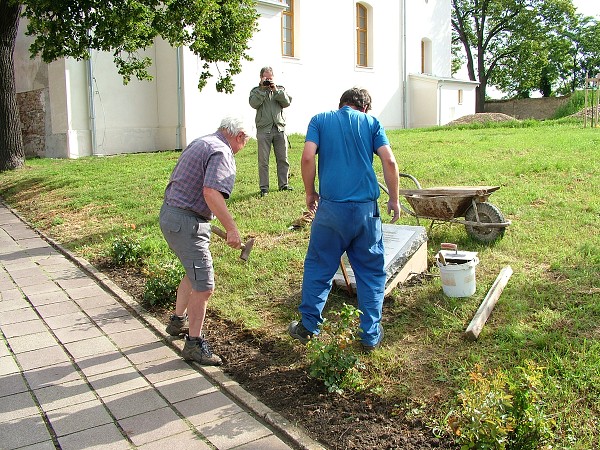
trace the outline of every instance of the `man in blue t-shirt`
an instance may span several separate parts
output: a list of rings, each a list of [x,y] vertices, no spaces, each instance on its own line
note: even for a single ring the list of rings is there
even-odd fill
[[[321,315],[332,286],[332,280],[339,266],[342,254],[346,252],[355,275],[360,318],[361,338],[364,349],[370,351],[378,347],[383,337],[383,329],[380,324],[386,279],[382,228],[378,202],[380,190],[373,166],[374,154],[381,159],[385,183],[389,191],[388,212],[393,214],[392,223],[399,219],[398,167],[384,129],[376,118],[367,114],[371,107],[371,97],[365,89],[351,88],[342,95],[338,110],[318,114],[312,118],[309,124],[302,156],[301,167],[308,210],[315,213],[311,229],[311,236],[305,261],[301,304],[299,308],[302,319],[291,323],[288,332],[294,338],[305,344],[316,333],[323,319]],[[315,188],[318,154],[318,194]]]

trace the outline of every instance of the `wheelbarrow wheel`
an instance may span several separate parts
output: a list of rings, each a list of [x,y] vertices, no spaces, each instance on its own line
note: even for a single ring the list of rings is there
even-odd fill
[[[465,224],[465,227],[467,234],[477,241],[484,243],[490,243],[504,236],[505,228],[501,227],[490,227],[469,225]],[[504,216],[497,207],[490,203],[484,202],[480,203],[476,203],[477,211],[481,223],[501,223],[505,222]],[[465,221],[477,222],[477,218],[474,207],[472,206],[465,212]]]

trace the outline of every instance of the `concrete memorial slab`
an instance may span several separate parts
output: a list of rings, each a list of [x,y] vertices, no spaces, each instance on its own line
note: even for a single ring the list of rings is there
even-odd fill
[[[423,272],[427,270],[427,236],[425,227],[389,224],[383,224],[383,236],[385,251],[386,288],[385,296],[398,284],[407,281],[410,277]],[[355,275],[345,253],[342,258],[352,291],[356,292]],[[341,266],[334,276],[334,285],[344,289],[348,288]]]

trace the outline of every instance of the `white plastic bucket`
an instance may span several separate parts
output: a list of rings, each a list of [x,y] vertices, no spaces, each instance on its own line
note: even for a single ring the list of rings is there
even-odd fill
[[[474,256],[472,260],[459,264],[442,264],[438,257],[437,264],[440,274],[443,292],[449,297],[468,297],[474,294],[476,290],[475,268],[479,262],[478,256]]]

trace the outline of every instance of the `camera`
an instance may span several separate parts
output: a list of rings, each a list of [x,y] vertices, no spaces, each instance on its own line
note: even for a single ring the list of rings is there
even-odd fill
[[[272,80],[264,80],[262,84],[264,86],[269,86],[273,83]]]

